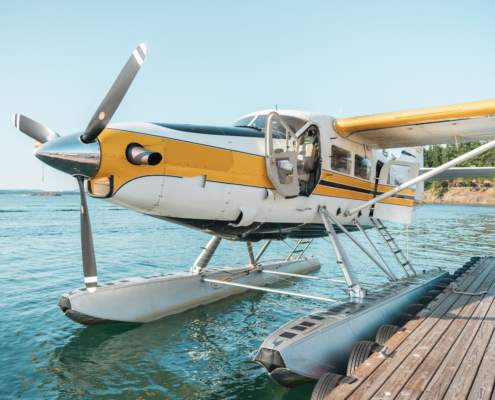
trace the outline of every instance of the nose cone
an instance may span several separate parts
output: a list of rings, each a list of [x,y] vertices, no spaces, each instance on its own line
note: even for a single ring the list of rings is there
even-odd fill
[[[93,177],[96,173],[100,164],[100,147],[98,141],[88,144],[84,144],[80,139],[81,133],[77,133],[68,135],[50,140],[37,148],[34,152],[35,156],[43,162],[50,166],[68,174],[74,175],[76,174],[83,175],[89,178]]]

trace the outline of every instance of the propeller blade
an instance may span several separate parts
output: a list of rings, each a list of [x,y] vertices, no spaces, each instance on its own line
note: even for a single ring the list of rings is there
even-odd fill
[[[80,192],[81,202],[81,238],[82,254],[84,278],[86,287],[89,293],[95,293],[97,286],[97,272],[94,249],[89,215],[84,188],[84,179],[86,178],[81,175],[74,175],[78,182]]]
[[[146,53],[146,46],[142,42],[134,51],[104,99],[93,116],[81,139],[85,143],[92,143],[104,129],[114,114],[138,72],[144,60]]]
[[[60,137],[57,133],[41,124],[22,115],[18,114],[14,114],[13,119],[14,124],[16,128],[28,136],[41,143],[44,143],[50,140]]]

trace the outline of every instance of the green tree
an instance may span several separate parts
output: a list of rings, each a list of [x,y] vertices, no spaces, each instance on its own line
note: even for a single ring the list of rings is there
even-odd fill
[[[437,167],[483,145],[488,142],[476,141],[477,142],[463,143],[459,143],[459,151],[455,144],[439,145],[435,145],[424,147],[424,166],[427,168],[432,168]],[[495,155],[495,148],[478,155],[456,166],[459,167],[469,167],[473,165],[477,167],[488,167],[494,165]],[[463,181],[463,186],[471,186],[473,185],[472,181],[474,178],[465,178]],[[432,185],[432,182],[425,182],[425,188],[434,188],[439,186]],[[475,178],[480,181],[481,181],[487,178]],[[447,186],[447,182],[445,181],[443,186]]]

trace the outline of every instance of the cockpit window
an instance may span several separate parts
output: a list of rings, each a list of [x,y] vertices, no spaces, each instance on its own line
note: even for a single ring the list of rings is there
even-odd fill
[[[255,129],[263,133],[265,130],[267,115],[257,115],[242,118],[237,121],[232,125],[235,127],[241,127]],[[289,126],[294,133],[300,130],[307,122],[307,121],[296,117],[281,115],[281,117],[285,123]],[[273,137],[279,139],[284,139],[286,136],[286,130],[284,126],[277,120],[273,120]]]

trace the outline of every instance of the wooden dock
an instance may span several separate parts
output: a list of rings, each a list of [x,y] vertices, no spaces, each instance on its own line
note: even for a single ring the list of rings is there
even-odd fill
[[[495,371],[495,257],[486,257],[458,279],[457,283],[461,292],[476,293],[487,291],[485,295],[456,294],[449,289],[444,290],[430,305],[430,310],[422,310],[418,315],[419,319],[413,320],[407,323],[404,331],[397,333],[384,345],[388,347],[385,357],[376,352],[362,364],[350,375],[356,382],[339,384],[324,400],[411,399],[431,400],[438,399],[494,399]]]

